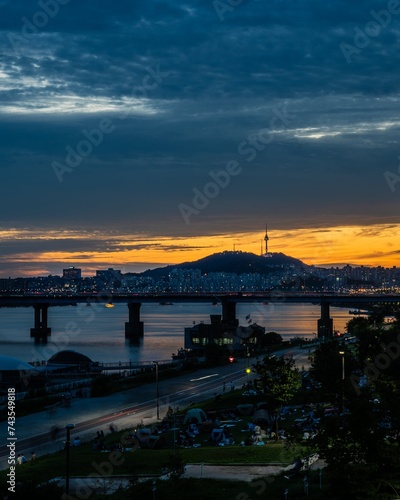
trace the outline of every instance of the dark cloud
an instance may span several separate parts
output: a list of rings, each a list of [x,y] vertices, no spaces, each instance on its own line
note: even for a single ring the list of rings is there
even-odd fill
[[[224,13],[222,22],[210,0],[129,2],[96,1],[68,2],[41,27],[34,27],[42,7],[36,2],[1,1],[3,15],[0,20],[0,102],[3,118],[0,128],[0,179],[4,188],[0,204],[0,227],[35,225],[42,227],[97,228],[185,237],[227,231],[256,230],[263,226],[267,214],[280,229],[351,224],[398,223],[398,195],[392,193],[384,177],[385,171],[397,172],[400,130],[397,68],[399,63],[398,36],[400,14],[393,14],[375,37],[366,35],[366,25],[388,4],[373,1],[350,3],[340,0],[326,4],[316,0],[285,1],[246,1]],[[180,203],[191,205],[195,189],[202,190],[210,180],[210,171],[221,171],[232,160],[238,161],[242,171],[186,226],[178,209]],[[60,183],[51,164],[65,164],[68,146],[75,151],[87,132],[98,128],[101,120],[110,119],[113,128]],[[43,248],[79,250],[79,245],[95,252],[101,241],[48,241]],[[238,152],[241,144],[249,148],[261,132],[272,140],[266,145],[261,143],[252,156]],[[357,48],[353,39],[358,29],[364,33],[366,48]],[[356,47],[348,62],[343,50],[343,43]],[[7,243],[0,251],[7,253]]]

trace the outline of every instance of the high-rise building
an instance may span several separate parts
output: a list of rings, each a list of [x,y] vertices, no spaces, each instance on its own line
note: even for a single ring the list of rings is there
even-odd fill
[[[1,278],[0,281],[0,292],[8,292],[14,290],[14,280],[10,278],[6,279]]]
[[[81,270],[80,268],[70,267],[66,269],[63,269],[63,278],[68,280],[81,279]]]
[[[117,280],[121,280],[122,278],[122,274],[120,270],[116,270],[112,268],[108,268],[107,270],[97,270],[96,273],[96,278],[106,282],[108,281]]]

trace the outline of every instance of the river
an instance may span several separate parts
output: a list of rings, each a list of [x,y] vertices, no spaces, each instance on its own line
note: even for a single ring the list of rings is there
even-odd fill
[[[48,325],[52,328],[47,344],[35,344],[34,339],[30,338],[30,329],[34,325],[34,308],[0,308],[0,354],[8,356],[12,356],[27,362],[47,360],[56,352],[66,349],[78,351],[98,362],[168,360],[184,343],[184,328],[201,321],[209,322],[209,314],[221,314],[221,306],[208,304],[183,304],[179,303],[171,305],[143,304],[141,308],[141,318],[144,323],[144,337],[139,345],[133,345],[125,340],[125,323],[128,319],[128,309],[126,304],[117,304],[112,308],[107,308],[102,304],[93,304],[89,306],[76,306],[50,307],[48,311]],[[251,320],[265,327],[267,331],[276,331],[286,340],[295,337],[314,338],[320,313],[320,307],[316,305],[279,303],[259,304],[237,303],[237,316],[240,325],[247,325]],[[352,317],[346,308],[330,307],[335,329],[343,333],[346,324]]]

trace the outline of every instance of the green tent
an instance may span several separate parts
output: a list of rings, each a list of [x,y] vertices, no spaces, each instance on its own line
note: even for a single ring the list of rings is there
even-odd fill
[[[196,420],[198,424],[201,424],[207,420],[207,417],[205,413],[202,409],[198,408],[191,408],[191,409],[187,411],[186,415],[185,415],[183,423],[184,425],[193,421]]]

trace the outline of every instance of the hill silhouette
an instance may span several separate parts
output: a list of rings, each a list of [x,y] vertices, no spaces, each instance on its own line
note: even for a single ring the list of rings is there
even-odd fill
[[[216,253],[198,260],[179,264],[169,265],[165,267],[144,271],[140,276],[153,277],[167,276],[173,269],[178,269],[182,270],[189,269],[199,269],[202,274],[216,272],[234,273],[236,274],[253,273],[266,274],[277,270],[277,268],[307,268],[308,266],[298,259],[286,255],[282,253],[271,253],[268,257],[260,256],[249,252],[233,251],[224,251],[226,252]]]

